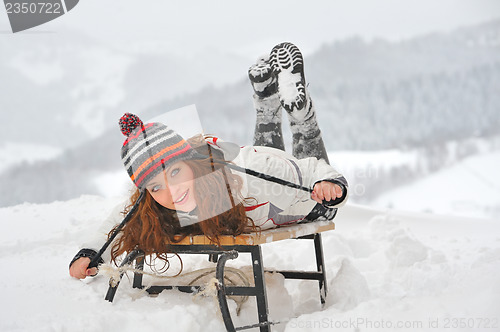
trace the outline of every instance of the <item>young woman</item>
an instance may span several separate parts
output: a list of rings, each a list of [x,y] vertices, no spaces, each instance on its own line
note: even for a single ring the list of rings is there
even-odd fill
[[[131,202],[120,215],[116,210],[104,224],[100,233],[90,242],[85,244],[70,263],[70,276],[81,279],[97,274],[96,268],[87,268],[90,262],[105,241],[106,234],[119,223],[144,192],[136,211],[110,247],[102,256],[101,262],[115,259],[125,252],[140,248],[147,254],[167,261],[168,243],[175,242],[174,235],[187,235],[203,234],[217,243],[221,235],[238,235],[245,232],[262,230],[292,223],[304,222],[320,218],[333,218],[337,208],[343,204],[347,197],[347,183],[344,177],[328,164],[328,159],[317,122],[314,108],[305,84],[302,55],[294,44],[283,43],[274,47],[269,56],[260,59],[249,70],[249,77],[255,92],[254,99],[257,116],[254,145],[241,148],[213,137],[196,137],[186,140],[162,123],[144,123],[136,116],[127,112],[120,120],[121,132],[128,137],[122,147],[122,159],[129,175],[137,188],[131,197]],[[284,152],[281,128],[281,112],[283,108],[287,112],[293,137],[293,156]],[[287,187],[283,182],[297,184]],[[297,187],[310,188],[311,192]]]

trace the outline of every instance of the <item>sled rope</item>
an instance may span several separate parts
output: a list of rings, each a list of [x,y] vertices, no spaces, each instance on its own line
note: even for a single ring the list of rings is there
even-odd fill
[[[131,272],[149,276],[158,280],[164,280],[178,278],[179,275],[172,276],[160,275],[156,273],[146,271],[134,268],[130,265],[126,266],[116,267],[109,263],[99,265],[99,272],[109,277],[110,278],[109,285],[115,288],[121,280],[121,276],[127,272]],[[238,281],[234,280],[234,278],[230,278],[226,273],[235,275],[240,281],[240,283],[247,287],[250,286],[250,282],[246,275],[240,269],[228,267],[225,267],[224,279],[226,284],[233,285],[237,285]],[[220,286],[217,278],[213,277],[201,287],[201,291],[194,295],[196,296],[204,296],[216,298],[218,290]],[[201,279],[215,273],[215,268],[204,268],[187,272],[182,274],[182,277],[192,278],[187,285],[191,286]],[[239,316],[242,304],[248,300],[248,296],[227,296],[235,301],[237,305],[236,312]]]

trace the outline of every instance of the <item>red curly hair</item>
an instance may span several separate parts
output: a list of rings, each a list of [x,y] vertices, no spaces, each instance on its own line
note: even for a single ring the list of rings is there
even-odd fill
[[[232,173],[224,166],[226,162],[220,152],[209,148],[203,137],[199,136],[188,141],[199,152],[205,154],[207,158],[200,160],[185,160],[186,164],[191,167],[195,178],[194,197],[197,204],[197,215],[200,222],[181,228],[176,210],[170,210],[157,203],[147,190],[142,200],[139,204],[136,211],[113,244],[111,251],[112,260],[116,263],[116,259],[124,253],[137,248],[143,250],[146,255],[151,257],[151,262],[158,258],[164,261],[168,269],[169,264],[167,254],[172,252],[169,248],[169,244],[175,243],[188,236],[204,234],[212,241],[220,245],[220,235],[239,235],[245,232],[258,230],[252,219],[246,215],[244,203],[255,199],[241,197],[241,190],[243,182],[240,176]],[[232,207],[228,210],[221,205],[228,204],[218,198],[229,192],[231,197],[239,199],[236,203],[232,201]],[[139,198],[141,192],[137,189],[131,196],[130,203],[123,212],[125,216]],[[174,239],[177,234],[181,238]]]

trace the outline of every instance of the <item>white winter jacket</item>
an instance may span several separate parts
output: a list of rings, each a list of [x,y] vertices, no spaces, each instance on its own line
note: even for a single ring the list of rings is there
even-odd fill
[[[245,183],[242,191],[243,197],[254,197],[258,202],[246,207],[247,215],[263,230],[286,224],[300,221],[309,214],[317,203],[311,199],[311,193],[303,190],[289,187],[250,175],[245,173],[242,177]],[[341,174],[323,160],[313,158],[297,159],[282,150],[266,147],[258,146],[254,147],[242,147],[234,163],[251,170],[273,176],[304,187],[312,189],[315,183],[325,180],[340,184],[345,191],[348,185]],[[343,199],[331,208],[340,207],[345,201],[345,194]]]

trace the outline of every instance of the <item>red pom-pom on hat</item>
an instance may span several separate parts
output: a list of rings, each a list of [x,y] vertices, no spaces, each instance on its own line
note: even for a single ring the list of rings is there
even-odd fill
[[[132,132],[132,131],[138,127],[142,127],[143,123],[141,119],[136,115],[131,113],[126,113],[119,119],[119,124],[121,131],[124,135],[128,137]]]

